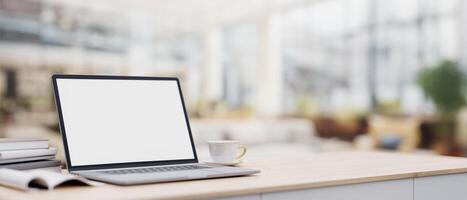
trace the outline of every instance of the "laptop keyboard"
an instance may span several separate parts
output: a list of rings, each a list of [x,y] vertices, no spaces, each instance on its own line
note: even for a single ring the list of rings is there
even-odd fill
[[[134,169],[128,169],[114,170],[102,171],[103,173],[115,175],[130,174],[132,174],[141,173],[139,174],[148,173],[167,172],[174,171],[193,170],[209,168],[211,168],[207,166],[193,165],[180,165],[182,166],[177,166],[157,167],[140,168]]]

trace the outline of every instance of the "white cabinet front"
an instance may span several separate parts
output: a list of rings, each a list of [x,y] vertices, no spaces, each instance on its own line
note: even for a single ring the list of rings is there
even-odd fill
[[[285,200],[283,199],[294,200],[396,200],[413,200],[413,179],[403,179],[401,180],[396,180],[377,182],[347,185],[332,187],[328,187],[312,189],[290,191],[270,193],[266,193],[262,195],[262,200]]]
[[[463,200],[467,199],[467,173],[462,174],[456,174],[436,176],[416,178],[414,180],[414,200],[439,200],[443,199],[456,200]]]

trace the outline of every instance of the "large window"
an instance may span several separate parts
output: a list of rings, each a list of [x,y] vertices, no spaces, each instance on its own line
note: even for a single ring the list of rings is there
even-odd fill
[[[246,106],[251,106],[254,96],[254,89],[253,87],[255,83],[257,64],[257,37],[256,39],[257,32],[255,24],[249,23],[241,23],[226,27],[224,30],[224,36],[223,40],[224,46],[224,98],[228,105],[235,108],[240,108]]]
[[[333,111],[337,109],[350,108],[361,110],[369,110],[381,103],[390,102],[399,103],[402,111],[410,113],[422,111],[426,107],[424,97],[416,85],[416,75],[421,68],[431,65],[443,59],[457,59],[459,55],[459,49],[457,45],[459,38],[458,21],[458,0],[441,1],[437,0],[399,0],[393,1],[371,0],[330,0],[321,1],[283,13],[285,78],[287,96],[286,106],[289,111],[293,111],[300,99],[307,98],[318,105],[320,111]]]

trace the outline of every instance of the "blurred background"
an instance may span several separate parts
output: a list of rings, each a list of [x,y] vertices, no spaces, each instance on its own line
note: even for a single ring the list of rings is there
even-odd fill
[[[196,143],[203,157],[206,153],[206,141],[216,139],[236,139],[249,146],[249,156],[276,155],[290,153],[301,154],[326,151],[359,150],[379,149],[393,151],[461,156],[467,155],[467,111],[466,107],[467,79],[467,1],[459,0],[196,0],[0,0],[0,137],[48,137],[56,146],[61,147],[54,101],[52,97],[50,76],[54,73],[159,76],[178,76],[181,80]]]

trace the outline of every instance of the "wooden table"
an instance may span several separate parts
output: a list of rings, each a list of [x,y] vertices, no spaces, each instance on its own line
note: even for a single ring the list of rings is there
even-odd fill
[[[147,199],[242,199],[246,200],[307,199],[348,200],[356,199],[360,200],[373,199],[423,200],[440,199],[467,199],[467,159],[450,157],[378,152],[336,152],[332,153],[311,154],[307,156],[294,156],[259,159],[245,163],[244,166],[261,169],[261,173],[253,176],[205,180],[131,186],[119,186],[107,185],[96,187],[77,186],[57,189],[52,191],[24,192],[2,187],[0,187],[0,199]]]

